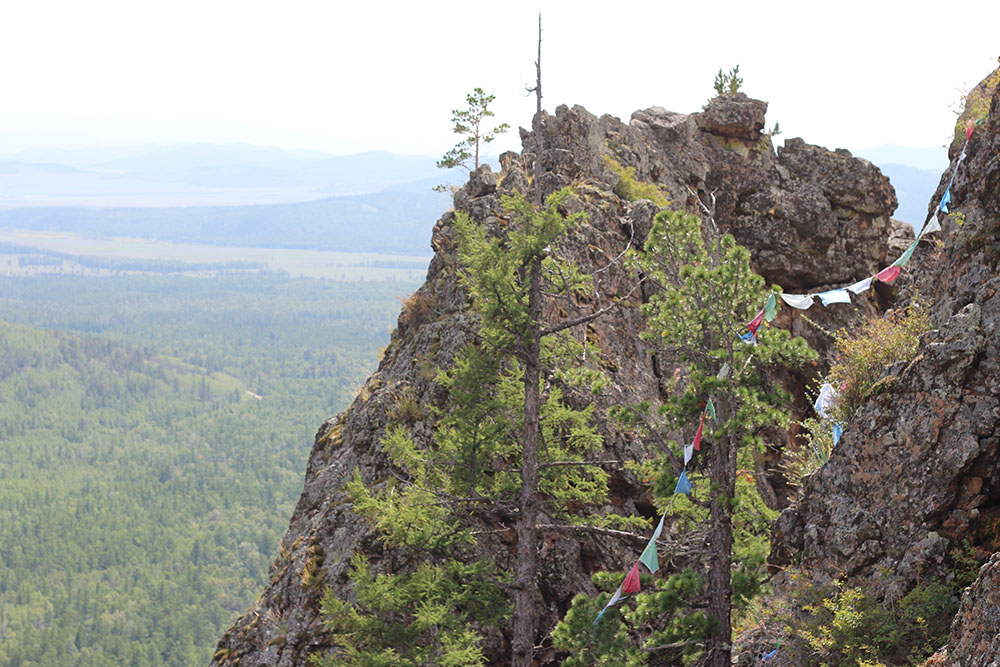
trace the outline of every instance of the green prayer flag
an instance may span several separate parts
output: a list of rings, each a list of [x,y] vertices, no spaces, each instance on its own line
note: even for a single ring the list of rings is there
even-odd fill
[[[641,562],[649,569],[650,573],[655,573],[658,569],[658,556],[656,546],[656,537],[650,539],[646,547],[638,560]]]
[[[774,293],[772,291],[768,297],[767,301],[764,308],[764,322],[771,322],[776,316],[777,304],[777,300]]]
[[[913,254],[919,242],[919,239],[914,241],[898,259],[889,266],[897,266],[902,267],[906,265]]]
[[[707,402],[706,409],[706,413],[710,416],[713,421],[717,423],[717,418],[714,405],[710,397]]]

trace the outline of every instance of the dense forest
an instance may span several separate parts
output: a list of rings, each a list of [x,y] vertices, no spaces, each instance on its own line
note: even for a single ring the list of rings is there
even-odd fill
[[[268,566],[301,488],[302,471],[316,425],[345,406],[374,365],[404,295],[415,286],[397,282],[339,283],[257,274],[206,279],[138,276],[111,278],[43,277],[3,280],[0,289],[0,459],[0,663],[7,665],[185,665],[206,663],[222,630],[251,603],[266,581]]]

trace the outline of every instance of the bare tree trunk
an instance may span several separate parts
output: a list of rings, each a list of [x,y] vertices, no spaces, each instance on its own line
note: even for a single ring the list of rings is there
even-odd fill
[[[542,97],[541,74],[541,14],[539,14],[538,31],[538,52],[536,62],[536,85],[534,89],[536,97],[536,113],[533,119],[532,125],[535,141],[535,154],[533,184],[533,193],[535,206],[542,206],[541,177],[543,172],[542,157],[543,142],[541,134],[542,126]]]
[[[709,667],[729,667],[731,663],[731,612],[732,524],[731,502],[735,493],[736,444],[732,434],[711,446],[711,462],[710,481],[715,491],[710,502],[711,521],[710,526],[711,557],[708,578],[708,613],[720,623],[719,630],[709,638],[707,645],[707,660],[705,664]]]
[[[517,667],[530,667],[532,663],[535,634],[535,582],[537,571],[537,531],[539,464],[538,453],[540,438],[540,341],[536,328],[527,344],[524,378],[524,433],[522,471],[522,484],[517,525],[518,541],[517,545],[516,586],[514,597],[513,642],[512,666]],[[534,321],[538,322],[541,302],[540,258],[530,267],[529,310]]]
[[[538,453],[540,438],[540,398],[541,259],[537,258],[529,268],[529,313],[532,321],[530,339],[525,341],[526,353],[524,359],[524,423],[522,469],[522,484],[517,525],[517,551],[513,622],[512,667],[532,667],[535,633],[535,595],[537,568],[537,532],[539,465]],[[542,140],[541,133],[541,15],[539,15],[538,56],[536,63],[536,113],[532,122],[535,139],[535,153],[533,198],[536,206],[541,207]]]

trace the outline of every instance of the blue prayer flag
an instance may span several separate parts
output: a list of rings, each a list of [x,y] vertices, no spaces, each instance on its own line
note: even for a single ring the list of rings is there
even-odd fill
[[[940,204],[940,210],[945,213],[949,213],[948,209],[948,205],[951,201],[950,188],[946,190]]]
[[[689,481],[686,475],[686,470],[683,470],[679,478],[675,487],[675,494],[691,494],[691,486]]]

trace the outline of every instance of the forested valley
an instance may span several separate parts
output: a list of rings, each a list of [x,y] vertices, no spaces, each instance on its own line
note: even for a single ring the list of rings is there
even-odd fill
[[[404,297],[416,285],[400,282],[335,282],[263,273],[197,278],[163,276],[6,278],[0,285],[0,665],[206,665],[219,635],[259,594],[301,488],[304,465],[316,426],[344,407],[373,368]]]

